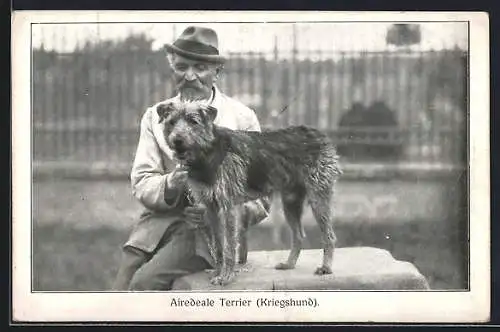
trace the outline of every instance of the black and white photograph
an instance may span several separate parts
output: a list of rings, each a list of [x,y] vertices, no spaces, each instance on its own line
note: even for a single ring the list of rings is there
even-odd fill
[[[489,172],[488,15],[480,13],[400,13],[202,12],[119,12],[15,13],[13,23],[13,284],[14,317],[26,321],[318,321],[451,322],[486,321],[489,315]]]

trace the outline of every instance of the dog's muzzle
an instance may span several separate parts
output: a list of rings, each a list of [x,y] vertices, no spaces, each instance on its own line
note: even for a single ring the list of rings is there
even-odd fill
[[[172,142],[174,152],[176,153],[177,158],[182,159],[185,157],[188,150],[188,149],[183,140],[179,138],[175,138]]]

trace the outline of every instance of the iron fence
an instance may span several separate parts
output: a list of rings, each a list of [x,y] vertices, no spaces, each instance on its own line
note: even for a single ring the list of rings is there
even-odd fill
[[[264,128],[278,128],[296,124],[305,124],[327,131],[337,143],[347,162],[380,161],[464,165],[466,150],[467,70],[467,53],[458,49],[436,51],[332,52],[300,51],[284,59],[276,49],[273,54],[251,53],[231,53],[218,86],[221,90],[253,108]],[[126,170],[131,165],[138,138],[140,117],[147,107],[174,94],[169,67],[163,52],[146,49],[118,50],[110,48],[92,49],[83,48],[71,53],[48,52],[42,48],[33,50],[33,95],[32,103],[33,125],[33,151],[35,164],[76,165],[88,169],[102,164],[104,169],[112,169],[120,165]]]

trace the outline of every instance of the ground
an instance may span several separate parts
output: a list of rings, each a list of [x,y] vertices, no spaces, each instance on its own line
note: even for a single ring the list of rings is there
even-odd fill
[[[127,181],[94,182],[90,181],[44,181],[34,183],[33,242],[33,289],[43,291],[63,291],[76,290],[95,291],[108,289],[117,270],[120,258],[121,245],[125,242],[140,208],[130,195]],[[466,287],[463,259],[459,248],[464,248],[456,240],[458,231],[453,225],[453,221],[427,221],[417,220],[400,224],[371,223],[368,219],[353,222],[339,223],[336,227],[339,246],[372,246],[389,250],[396,259],[412,262],[427,278],[432,289],[457,289]],[[287,227],[283,227],[283,221],[269,221],[253,229],[249,237],[250,250],[268,250],[287,249],[289,240]],[[309,227],[306,230],[307,236],[305,248],[318,248],[320,243],[318,229]]]

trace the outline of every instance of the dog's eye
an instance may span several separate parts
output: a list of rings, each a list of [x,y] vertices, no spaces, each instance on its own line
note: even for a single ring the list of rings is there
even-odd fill
[[[188,117],[187,116],[186,120],[189,124],[193,124],[194,125],[199,124],[199,122],[197,118],[192,116]]]
[[[176,119],[170,119],[168,122],[168,123],[170,126],[174,126],[176,121],[174,120]]]

